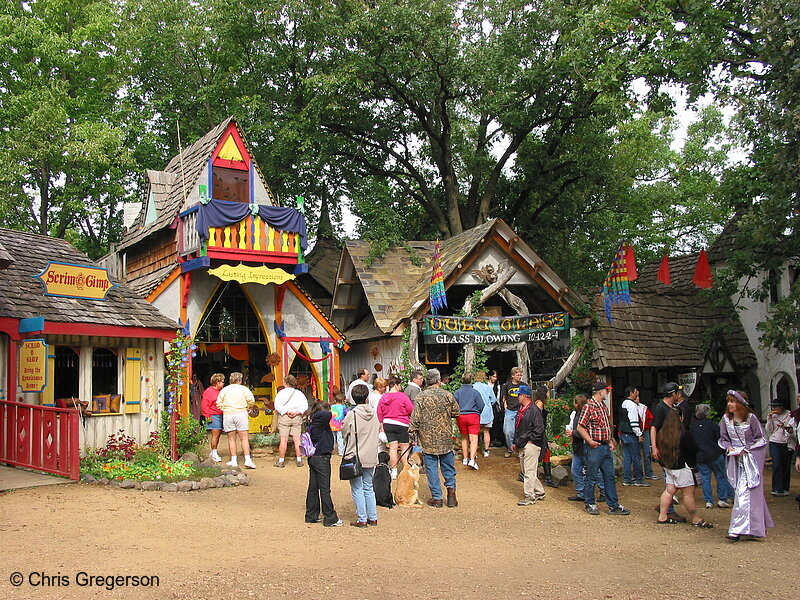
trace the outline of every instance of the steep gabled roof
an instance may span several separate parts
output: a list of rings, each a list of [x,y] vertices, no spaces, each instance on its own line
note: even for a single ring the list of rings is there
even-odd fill
[[[304,259],[309,268],[308,275],[312,278],[332,296],[334,290],[339,262],[341,257],[342,251],[335,241],[328,238],[318,238],[315,243],[313,248]]]
[[[233,118],[229,117],[208,132],[180,154],[173,157],[163,171],[148,171],[148,192],[141,209],[135,221],[123,237],[119,247],[123,249],[170,225],[184,207],[185,200],[196,187],[199,178],[205,168],[212,153],[228,126],[233,123],[248,152],[253,157],[243,133]],[[153,191],[156,212],[155,221],[145,224],[150,192]],[[254,160],[254,171],[261,179],[268,194],[272,196],[271,191]]]
[[[390,333],[405,319],[425,310],[428,305],[431,267],[435,251],[435,241],[410,241],[407,246],[420,258],[419,265],[413,263],[408,248],[401,246],[389,247],[382,258],[376,258],[369,264],[370,243],[362,240],[348,240],[344,251],[351,261],[377,326],[385,333]],[[502,240],[509,254],[515,253],[521,263],[529,265],[541,284],[549,287],[565,308],[574,314],[579,300],[566,284],[501,219],[493,219],[476,227],[442,241],[440,245],[442,270],[446,287],[450,286],[475,260],[481,249],[493,239]],[[347,332],[349,339],[355,339],[351,333]],[[343,260],[339,267],[341,272]]]
[[[714,307],[691,281],[698,258],[698,253],[670,258],[671,285],[667,286],[657,280],[660,261],[647,262],[640,270],[639,279],[631,291],[631,304],[612,307],[613,322],[609,324],[605,318],[602,295],[596,296],[595,311],[601,322],[591,333],[594,344],[593,365],[600,370],[611,367],[698,368],[704,363],[709,343],[707,332],[713,327],[727,323],[724,333],[720,334],[723,345],[729,352],[737,368],[744,369],[755,365],[757,360],[739,319],[732,307]]]
[[[44,317],[46,321],[65,323],[78,323],[165,329],[175,329],[177,325],[124,285],[112,288],[104,301],[61,297],[44,295],[41,281],[34,277],[43,271],[49,261],[55,261],[79,265],[94,266],[91,260],[64,240],[45,236],[5,229],[0,229],[0,234],[10,250],[13,262],[9,269],[0,270],[0,284],[6,293],[0,294],[0,317],[20,318]],[[113,278],[114,283],[120,283]]]

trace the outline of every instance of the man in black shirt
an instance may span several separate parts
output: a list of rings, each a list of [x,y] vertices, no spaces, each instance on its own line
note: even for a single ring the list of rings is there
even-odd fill
[[[663,399],[653,408],[653,419],[650,430],[651,434],[651,448],[652,456],[656,461],[660,461],[660,455],[658,450],[657,437],[658,432],[662,427],[668,414],[674,410],[679,410],[675,407],[680,397],[682,388],[677,383],[669,382],[664,387]],[[674,506],[670,505],[668,509],[668,516],[674,521],[681,522],[685,522],[687,518],[677,515],[674,510]],[[664,473],[666,477],[666,469],[664,466]]]
[[[512,447],[514,443],[514,436],[516,425],[516,420],[520,405],[518,396],[522,378],[522,369],[519,367],[512,367],[510,374],[510,380],[503,385],[501,389],[500,398],[501,405],[505,408],[505,413],[503,430],[506,444],[506,449],[505,458],[512,457]]]

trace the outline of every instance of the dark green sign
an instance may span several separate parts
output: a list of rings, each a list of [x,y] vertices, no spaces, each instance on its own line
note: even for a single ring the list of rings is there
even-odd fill
[[[541,341],[559,338],[558,332],[569,328],[568,314],[564,312],[510,317],[456,317],[427,315],[424,320],[422,332],[426,344],[477,343],[511,343]]]

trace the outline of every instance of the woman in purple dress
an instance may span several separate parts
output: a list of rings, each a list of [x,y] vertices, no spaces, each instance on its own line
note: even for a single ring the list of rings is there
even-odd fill
[[[727,411],[720,423],[720,437],[719,444],[726,452],[727,475],[735,493],[735,499],[727,539],[737,542],[743,534],[762,541],[766,537],[766,527],[774,527],[765,499],[763,483],[765,461],[768,449],[767,437],[758,419],[751,411],[748,398],[745,392],[729,390],[727,396]]]

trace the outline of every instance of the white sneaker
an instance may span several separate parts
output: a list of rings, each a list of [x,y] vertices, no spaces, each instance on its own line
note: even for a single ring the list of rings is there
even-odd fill
[[[731,504],[728,502],[724,500],[719,500],[718,502],[718,506],[721,508],[731,508]]]
[[[462,461],[462,464],[465,466],[469,465],[469,460],[468,458],[464,458]]]
[[[396,480],[398,475],[398,471],[397,468],[394,468],[390,469],[391,478],[392,480]]]
[[[706,502],[705,504],[705,508],[708,509],[712,509],[714,506],[712,502]]]
[[[213,452],[210,454],[210,458],[215,462],[221,462],[222,460],[220,456],[215,452]]]
[[[235,459],[234,459],[227,462],[226,465],[232,467],[238,467],[238,461]]]
[[[244,466],[247,468],[252,469],[256,469],[256,466],[252,460],[247,460],[244,462]]]
[[[490,452],[488,451],[484,451],[483,453],[483,457],[486,458],[488,458],[490,456]]]
[[[475,470],[478,470],[479,468],[476,461],[475,460],[471,460],[468,462],[468,466]]]

